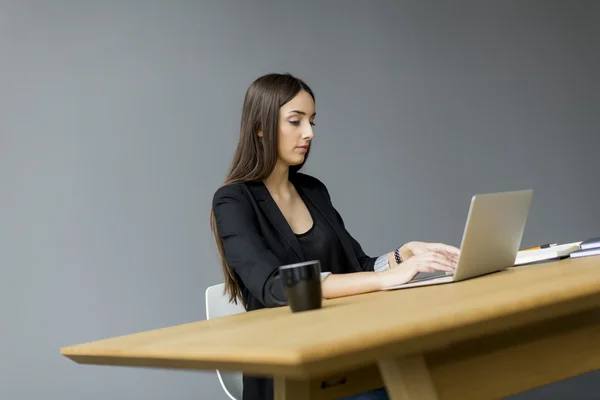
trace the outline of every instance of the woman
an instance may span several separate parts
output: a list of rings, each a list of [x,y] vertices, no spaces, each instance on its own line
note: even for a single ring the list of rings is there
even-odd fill
[[[459,252],[458,248],[438,243],[411,242],[376,258],[367,256],[359,244],[345,228],[343,220],[334,207],[327,189],[318,179],[298,172],[305,163],[314,137],[315,101],[314,94],[304,82],[288,74],[269,74],[256,79],[247,90],[243,106],[239,142],[225,184],[214,194],[211,223],[221,257],[226,292],[232,301],[242,301],[248,311],[278,305],[274,300],[286,301],[282,285],[269,285],[270,281],[278,275],[278,266],[311,260],[320,260],[322,271],[322,289],[324,298],[333,298],[375,291],[387,286],[402,284],[412,279],[419,272],[454,271]],[[272,379],[244,377],[243,400],[271,399],[273,395]],[[387,399],[384,389],[353,397],[357,399]]]

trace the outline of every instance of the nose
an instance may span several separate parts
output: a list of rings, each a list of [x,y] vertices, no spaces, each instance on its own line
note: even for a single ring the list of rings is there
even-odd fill
[[[302,134],[302,138],[305,140],[312,140],[314,136],[313,126],[310,124],[305,125],[308,126],[303,130]]]

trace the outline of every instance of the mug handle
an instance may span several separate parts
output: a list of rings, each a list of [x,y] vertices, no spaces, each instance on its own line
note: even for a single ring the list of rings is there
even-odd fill
[[[272,293],[272,288],[275,283],[276,282],[280,283],[280,275],[278,275],[271,279],[268,284],[267,289],[269,293]],[[280,306],[286,306],[288,302],[283,302],[271,295],[272,296],[270,296],[274,303],[275,303]]]

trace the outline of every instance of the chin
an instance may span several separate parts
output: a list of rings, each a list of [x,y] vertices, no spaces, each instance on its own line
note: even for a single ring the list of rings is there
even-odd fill
[[[283,162],[289,166],[294,166],[302,164],[305,160],[305,155],[298,155],[283,159],[282,160]]]
[[[290,166],[294,166],[302,164],[305,160],[305,156],[303,155],[299,157],[294,158],[296,159],[292,161],[294,162],[290,162]]]

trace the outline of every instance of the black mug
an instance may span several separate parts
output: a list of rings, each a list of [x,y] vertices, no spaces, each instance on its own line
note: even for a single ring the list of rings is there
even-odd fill
[[[279,275],[271,281],[271,285],[277,283],[283,284],[288,304],[293,312],[307,311],[321,308],[322,302],[321,271],[321,266],[319,260],[287,265],[279,267]],[[287,303],[274,299],[276,303],[283,306]]]

